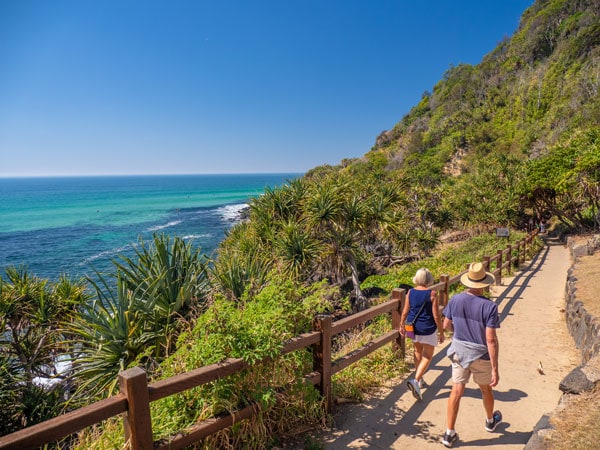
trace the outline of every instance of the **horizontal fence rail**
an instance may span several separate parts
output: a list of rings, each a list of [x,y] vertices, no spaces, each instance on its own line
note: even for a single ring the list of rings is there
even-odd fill
[[[87,427],[119,415],[123,416],[125,438],[132,450],[174,450],[184,448],[234,424],[260,413],[260,404],[254,403],[239,410],[200,422],[173,436],[153,442],[150,411],[151,402],[236,374],[252,365],[238,358],[228,358],[220,362],[199,368],[147,385],[147,373],[138,367],[126,370],[119,374],[120,393],[114,396],[5,436],[0,436],[0,450],[18,450],[35,449],[73,434]],[[390,343],[401,358],[405,357],[406,340],[399,332],[401,316],[406,292],[402,289],[393,289],[390,300],[334,322],[331,315],[321,315],[314,318],[314,330],[297,336],[283,343],[280,356],[302,349],[312,348],[313,358],[313,372],[304,375],[302,381],[316,386],[323,397],[326,412],[333,409],[332,376],[373,352]],[[392,329],[361,347],[332,362],[332,339],[343,332],[365,323],[380,315],[391,313]],[[501,284],[502,273],[524,262],[527,250],[537,233],[537,229],[515,244],[509,245],[492,256],[484,256],[483,261],[486,270],[494,274],[496,285]],[[439,293],[440,308],[448,304],[450,287],[458,283],[466,270],[456,275],[440,275],[440,281],[429,287]],[[266,358],[256,364],[268,362],[272,358]]]

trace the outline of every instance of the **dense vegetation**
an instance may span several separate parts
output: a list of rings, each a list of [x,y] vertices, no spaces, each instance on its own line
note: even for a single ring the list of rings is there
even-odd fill
[[[7,267],[0,281],[0,325],[4,331],[0,344],[0,434],[4,434],[114,393],[117,371],[140,364],[154,380],[234,356],[253,361],[276,354],[283,340],[309,328],[313,314],[326,311],[346,314],[363,309],[402,282],[408,282],[417,266],[426,265],[436,274],[457,272],[494,243],[489,231],[500,225],[523,230],[529,219],[545,219],[561,229],[591,229],[600,225],[600,1],[545,0],[534,3],[524,14],[516,35],[501,42],[478,66],[454,66],[393,129],[382,133],[364,158],[342,161],[341,165],[316,167],[304,176],[251,201],[248,220],[233,227],[212,262],[180,239],[157,235],[151,244],[141,243],[136,258],[115,260],[114,271],[91,280],[70,280],[65,277],[55,284],[36,278],[24,268]],[[266,446],[275,434],[301,423],[324,421],[314,391],[300,386],[286,399],[276,394],[275,387],[290,383],[310,365],[309,354],[293,354],[266,367],[256,367],[242,375],[153,404],[156,435],[176,430],[202,418],[257,400],[270,407],[264,415],[215,437],[214,445],[237,445],[243,432],[253,435],[252,447]],[[368,362],[362,362],[338,376],[336,389],[347,396],[360,394],[357,385],[370,385],[374,373],[392,375],[401,369],[390,354],[380,352]],[[82,449],[102,438],[117,445],[121,438],[119,424],[109,424],[82,437]],[[458,249],[440,251],[440,244],[458,232],[469,239]],[[73,362],[67,371],[62,371],[58,355]],[[374,321],[373,329],[390,325],[384,321]],[[369,364],[378,364],[380,370],[363,370]]]

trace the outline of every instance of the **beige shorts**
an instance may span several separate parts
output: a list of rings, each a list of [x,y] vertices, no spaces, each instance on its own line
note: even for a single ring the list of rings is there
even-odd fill
[[[452,361],[452,381],[457,384],[466,384],[469,380],[472,373],[473,377],[473,381],[479,385],[490,385],[492,378],[492,368],[491,361],[480,359],[473,361],[467,369],[463,368],[457,361],[455,354]]]

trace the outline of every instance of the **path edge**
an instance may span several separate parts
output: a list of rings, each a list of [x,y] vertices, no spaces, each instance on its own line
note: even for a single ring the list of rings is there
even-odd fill
[[[572,238],[567,238],[565,244],[569,249],[572,259],[572,263],[568,271],[565,289],[565,306],[564,310],[566,324],[576,347],[581,349],[582,363],[565,376],[558,386],[563,393],[556,408],[552,411],[543,415],[535,426],[524,450],[539,450],[546,449],[544,438],[554,430],[551,420],[558,412],[568,407],[570,401],[575,396],[593,389],[600,381],[600,318],[592,315],[585,308],[583,303],[576,296],[577,279],[573,274],[575,266],[580,256],[592,254],[600,248],[600,235],[594,235],[584,244],[576,244]]]

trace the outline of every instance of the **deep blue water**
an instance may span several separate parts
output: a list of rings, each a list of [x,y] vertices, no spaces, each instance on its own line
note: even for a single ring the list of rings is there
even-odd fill
[[[112,270],[112,261],[119,255],[132,256],[139,239],[150,241],[154,233],[163,233],[188,239],[205,254],[211,255],[229,228],[239,220],[239,214],[250,198],[260,195],[268,187],[279,186],[301,174],[246,174],[238,175],[109,176],[101,177],[0,178],[0,275],[9,266],[25,265],[32,274],[55,281],[61,273],[76,278],[92,274],[94,269],[104,272]]]

